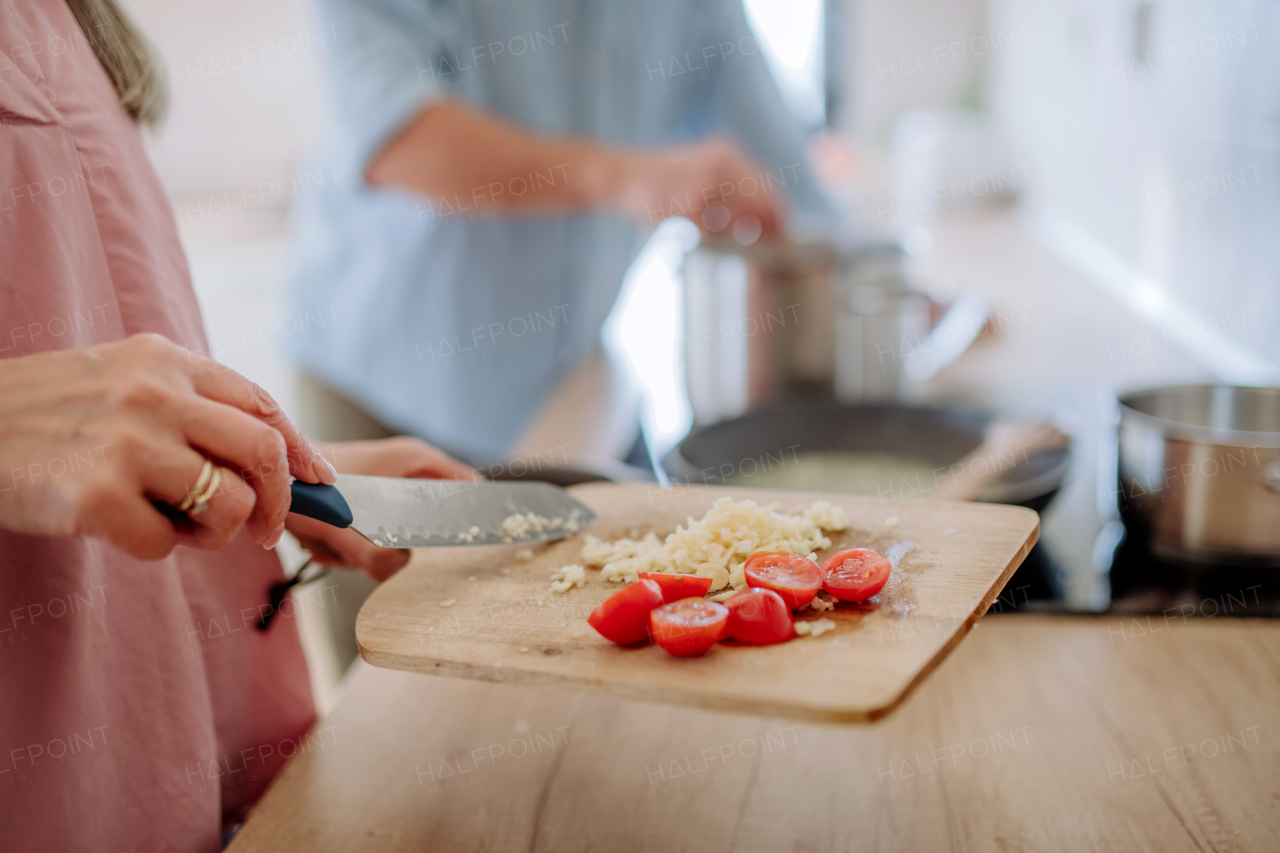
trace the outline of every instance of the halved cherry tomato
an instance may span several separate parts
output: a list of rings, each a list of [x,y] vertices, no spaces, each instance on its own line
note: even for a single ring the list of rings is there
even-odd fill
[[[663,604],[662,590],[651,580],[640,580],[629,585],[600,604],[588,618],[589,624],[607,639],[620,644],[639,643],[649,638],[649,618],[651,610]]]
[[[682,600],[665,604],[650,612],[650,627],[653,639],[663,649],[673,655],[686,657],[702,655],[723,637],[730,611],[724,605],[700,598],[687,598]]]
[[[808,604],[822,586],[823,576],[817,564],[807,558],[792,554],[773,552],[757,552],[749,557],[745,564],[744,571],[748,586],[773,590],[780,595],[788,608],[794,610]]]
[[[639,578],[652,581],[658,584],[662,591],[664,598],[664,604],[692,597],[701,597],[706,595],[710,588],[713,579],[687,574],[648,572],[638,572]]]
[[[855,548],[838,552],[827,559],[822,566],[824,589],[835,598],[845,601],[854,602],[864,601],[878,593],[885,585],[892,569],[890,562],[871,548]]]
[[[753,588],[735,594],[724,603],[729,612],[725,636],[744,642],[757,645],[774,644],[789,641],[794,635],[794,621],[790,611],[780,595],[771,589]]]

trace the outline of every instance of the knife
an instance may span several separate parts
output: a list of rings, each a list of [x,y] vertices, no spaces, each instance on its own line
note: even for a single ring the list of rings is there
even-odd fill
[[[333,486],[295,481],[291,484],[291,511],[336,527],[350,527],[377,546],[395,548],[496,545],[529,543],[568,537],[592,523],[597,516],[563,489],[548,483],[439,480],[340,475]]]

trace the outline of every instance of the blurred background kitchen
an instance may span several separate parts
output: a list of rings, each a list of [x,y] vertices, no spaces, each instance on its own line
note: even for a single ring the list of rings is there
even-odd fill
[[[1161,610],[1204,581],[1194,566],[1254,561],[1218,551],[1182,553],[1155,534],[1127,552],[1119,515],[1117,394],[1149,387],[1211,383],[1233,386],[1280,386],[1280,5],[1258,2],[1104,2],[1093,0],[744,0],[748,20],[789,109],[808,130],[807,160],[841,220],[825,230],[799,222],[786,249],[762,245],[736,231],[700,247],[698,227],[679,217],[660,223],[630,269],[604,335],[617,382],[559,388],[508,454],[491,472],[597,476],[787,485],[856,456],[871,494],[892,497],[960,496],[1024,503],[1043,511],[1042,545],[1009,585],[998,607]],[[262,384],[293,414],[298,406],[296,377],[283,345],[312,319],[290,312],[284,292],[291,265],[289,211],[334,178],[332,166],[307,156],[323,123],[326,95],[320,64],[344,33],[298,0],[167,3],[133,0],[129,5],[168,63],[175,109],[150,147],[181,226],[214,357]],[[343,616],[335,606],[302,628],[322,699],[355,651],[340,627],[359,603],[358,589]],[[1280,490],[1280,464],[1264,428],[1274,399],[1226,403],[1251,423],[1217,422],[1217,443],[1252,448],[1257,470]],[[659,86],[694,80],[684,56],[633,71]],[[1273,504],[1243,511],[1248,525],[1276,527]],[[1140,414],[1168,413],[1160,402],[1131,401]],[[1265,562],[1275,542],[1242,545]],[[1221,437],[1232,428],[1252,434],[1233,442]]]

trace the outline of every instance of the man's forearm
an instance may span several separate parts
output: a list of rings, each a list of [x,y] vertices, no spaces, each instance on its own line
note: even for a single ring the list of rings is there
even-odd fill
[[[451,205],[516,212],[555,211],[613,207],[624,179],[626,157],[622,152],[589,140],[541,135],[524,130],[486,112],[446,100],[427,107],[374,158],[365,175],[371,185],[395,185]]]

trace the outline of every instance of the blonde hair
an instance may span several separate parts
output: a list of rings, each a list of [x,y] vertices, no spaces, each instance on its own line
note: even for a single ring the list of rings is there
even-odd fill
[[[67,0],[68,5],[100,63],[117,91],[122,105],[137,124],[154,127],[163,120],[168,104],[167,83],[163,66],[154,48],[115,0]]]

